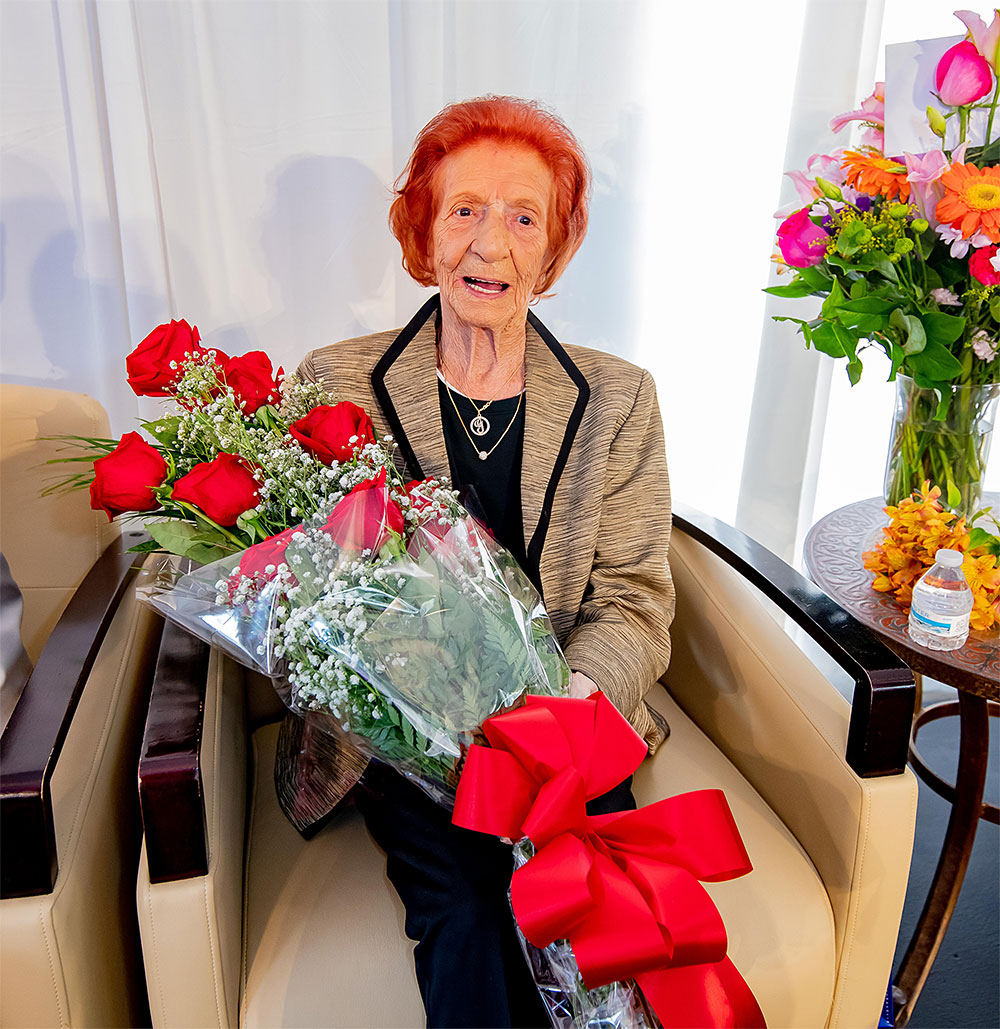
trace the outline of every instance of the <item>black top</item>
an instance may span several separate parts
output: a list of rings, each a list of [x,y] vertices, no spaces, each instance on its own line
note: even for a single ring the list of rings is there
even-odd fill
[[[463,394],[446,386],[439,376],[438,382],[443,431],[453,486],[458,489],[469,486],[474,488],[486,522],[498,541],[509,550],[532,579],[537,582],[537,570],[528,567],[524,538],[520,486],[525,418],[525,395],[495,400],[482,413],[489,423],[489,430],[479,437],[469,429],[470,422],[488,401],[476,399],[475,404]],[[489,454],[484,460],[479,457],[479,451]]]

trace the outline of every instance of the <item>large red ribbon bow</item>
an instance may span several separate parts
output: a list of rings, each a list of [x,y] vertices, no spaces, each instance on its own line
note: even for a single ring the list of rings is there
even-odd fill
[[[515,917],[526,938],[538,948],[568,937],[587,988],[635,978],[664,1027],[765,1027],[764,1017],[748,985],[726,955],[727,937],[720,914],[699,881],[723,881],[744,875],[753,869],[722,790],[689,792],[636,810],[588,817],[585,802],[610,790],[636,770],[646,753],[646,744],[602,693],[583,699],[528,696],[525,707],[487,720],[483,729],[492,747],[472,746],[457,791],[453,821],[460,826],[514,839],[530,837],[536,855],[513,874],[511,896]]]

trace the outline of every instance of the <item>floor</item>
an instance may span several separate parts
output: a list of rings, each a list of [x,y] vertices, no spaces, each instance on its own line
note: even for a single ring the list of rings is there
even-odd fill
[[[981,820],[962,890],[949,929],[910,1020],[912,1029],[996,1029],[1000,1024],[1000,827]],[[936,865],[951,806],[921,782],[919,798],[915,845],[894,968],[897,967],[921,910]],[[953,781],[957,763],[958,721],[948,718],[931,723],[920,729],[919,748],[926,763],[942,778]],[[991,759],[986,788],[986,800],[996,805],[1000,800],[1000,735],[995,717],[991,722]],[[924,704],[953,699],[957,691],[925,679]]]

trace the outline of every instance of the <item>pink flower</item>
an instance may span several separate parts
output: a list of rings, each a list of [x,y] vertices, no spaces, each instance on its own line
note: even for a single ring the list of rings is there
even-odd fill
[[[829,233],[809,220],[808,208],[803,208],[789,216],[782,222],[777,231],[777,242],[783,258],[788,265],[799,268],[809,267],[821,262],[826,253],[826,242],[829,238]]]
[[[954,12],[956,16],[965,24],[976,48],[995,72],[997,67],[997,58],[1000,51],[1000,11],[995,11],[993,20],[988,28],[977,13],[970,11],[963,10]]]
[[[998,351],[998,341],[990,338],[988,332],[984,329],[979,329],[973,336],[971,341],[973,351],[978,358],[988,363],[992,361],[996,356]]]
[[[1000,275],[994,266],[993,260],[997,255],[998,248],[995,244],[974,250],[969,259],[969,271],[971,276],[983,285],[990,286],[1000,285]]]
[[[838,149],[830,154],[813,154],[808,159],[806,169],[787,172],[784,174],[794,183],[798,198],[776,211],[774,217],[783,219],[800,208],[803,203],[810,205],[824,195],[816,183],[816,177],[822,177],[844,191],[845,199],[850,203],[853,199],[853,192],[846,184],[846,174],[841,165],[844,149]]]
[[[950,256],[957,259],[965,257],[971,247],[977,248],[991,245],[989,237],[982,233],[977,232],[971,238],[965,238],[960,229],[955,229],[950,225],[940,224],[935,227],[935,232],[940,236],[942,240],[950,245]]]
[[[950,163],[941,150],[934,150],[925,154],[915,155],[908,153],[903,154],[907,170],[907,179],[911,184],[911,201],[915,203],[921,216],[933,224],[937,222],[934,213],[938,201],[943,198],[945,191],[944,186],[937,181],[951,167]]]
[[[944,287],[940,287],[930,291],[930,295],[940,306],[962,306],[961,299],[952,291]]]
[[[830,124],[833,131],[838,132],[851,121],[861,121],[869,127],[862,137],[861,144],[872,146],[881,151],[884,143],[883,131],[885,122],[885,112],[884,105],[885,95],[884,82],[877,82],[871,95],[863,100],[860,109],[844,113],[832,119]]]
[[[935,78],[936,88],[942,102],[950,106],[961,106],[973,103],[989,93],[992,87],[992,73],[989,65],[972,41],[964,40],[948,49],[938,63]]]

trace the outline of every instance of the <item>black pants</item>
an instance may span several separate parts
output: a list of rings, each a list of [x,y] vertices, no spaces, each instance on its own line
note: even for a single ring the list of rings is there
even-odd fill
[[[507,897],[513,866],[511,848],[494,837],[452,825],[449,813],[395,771],[373,761],[355,792],[358,806],[374,839],[387,855],[387,874],[406,908],[406,935],[417,942],[415,953],[416,973],[430,1029],[548,1029],[549,1020],[521,951]],[[597,814],[636,808],[628,780],[588,804],[588,813]]]

